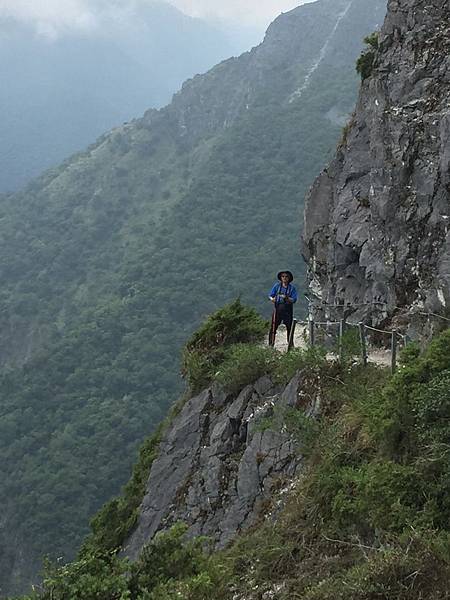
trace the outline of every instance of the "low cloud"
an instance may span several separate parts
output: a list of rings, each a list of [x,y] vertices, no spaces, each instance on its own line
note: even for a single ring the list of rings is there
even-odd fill
[[[309,0],[204,0],[168,0],[175,6],[187,14],[194,16],[206,18],[216,18],[228,20],[239,20],[251,25],[266,25],[282,12],[286,12]]]
[[[50,39],[55,39],[67,33],[76,32],[92,33],[100,29],[107,22],[124,20],[136,13],[140,6],[152,3],[159,0],[0,0],[0,20],[13,20],[31,26],[37,34]],[[259,27],[266,25],[281,12],[289,10],[308,0],[238,0],[166,0],[188,15],[209,19],[219,19],[235,21]]]
[[[137,12],[139,5],[151,3],[155,0],[0,0],[0,20],[12,20],[32,27],[37,34],[51,40],[56,39],[68,33],[94,33],[109,23],[130,19]]]
[[[11,19],[32,26],[38,34],[51,38],[57,37],[61,34],[68,31],[90,31],[96,28],[96,17],[88,1],[82,0],[0,0],[0,20]]]

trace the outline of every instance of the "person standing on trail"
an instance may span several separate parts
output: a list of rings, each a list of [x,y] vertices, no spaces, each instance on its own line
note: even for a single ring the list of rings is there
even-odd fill
[[[285,271],[280,271],[277,276],[279,282],[274,284],[268,298],[274,305],[271,328],[269,336],[269,345],[273,346],[275,342],[276,331],[281,323],[285,324],[287,331],[287,339],[289,344],[290,335],[293,319],[293,305],[297,300],[297,289],[292,285],[293,277],[291,272],[287,270]]]

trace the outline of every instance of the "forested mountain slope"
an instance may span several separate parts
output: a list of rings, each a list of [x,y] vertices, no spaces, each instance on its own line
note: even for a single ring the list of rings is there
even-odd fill
[[[0,483],[0,499],[4,508],[0,531],[2,589],[20,589],[35,575],[41,554],[71,556],[82,538],[89,517],[126,479],[137,445],[159,421],[179,390],[178,350],[201,318],[237,294],[259,307],[264,304],[268,285],[281,264],[293,268],[300,283],[303,275],[296,242],[303,195],[334,146],[354,102],[357,78],[353,67],[364,36],[380,24],[385,10],[384,1],[352,0],[325,0],[298,8],[280,17],[269,29],[263,44],[241,57],[224,62],[205,75],[189,80],[166,109],[148,111],[143,117],[104,136],[86,150],[32,183],[24,192],[3,198],[0,207],[0,271],[3,283],[0,295],[2,348],[0,456],[5,474]]]

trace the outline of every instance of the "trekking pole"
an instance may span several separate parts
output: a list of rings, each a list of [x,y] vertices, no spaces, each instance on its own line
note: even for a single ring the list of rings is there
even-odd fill
[[[276,326],[276,302],[275,302],[272,314],[272,318],[271,327],[269,334],[269,346],[274,346],[276,332],[275,334]]]
[[[295,330],[297,323],[297,319],[293,319],[289,336],[288,347],[288,353],[294,346],[294,336]]]

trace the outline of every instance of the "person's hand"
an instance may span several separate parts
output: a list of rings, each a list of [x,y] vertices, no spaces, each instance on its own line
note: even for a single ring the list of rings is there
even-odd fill
[[[272,297],[270,299],[272,303],[275,303],[275,299],[276,298]]]

